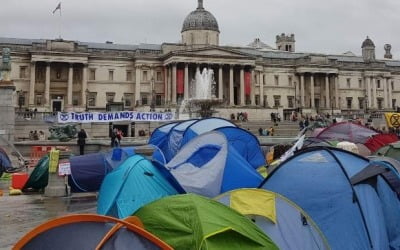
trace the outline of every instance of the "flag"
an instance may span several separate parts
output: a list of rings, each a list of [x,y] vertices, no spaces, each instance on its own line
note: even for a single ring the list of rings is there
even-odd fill
[[[54,14],[57,10],[60,10],[61,12],[61,1],[53,11],[52,13]]]
[[[294,155],[296,151],[300,150],[303,146],[305,138],[305,134],[298,139],[298,140],[293,146],[293,147],[280,157],[280,162],[282,162],[286,160],[290,157]]]
[[[387,121],[388,128],[399,128],[400,126],[400,113],[385,113],[386,123]]]

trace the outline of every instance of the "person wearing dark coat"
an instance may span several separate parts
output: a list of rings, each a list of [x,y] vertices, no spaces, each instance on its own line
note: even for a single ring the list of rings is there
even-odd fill
[[[80,151],[80,155],[84,155],[84,149],[86,142],[87,135],[84,129],[80,129],[82,130],[78,133],[78,137],[77,144],[79,145]]]

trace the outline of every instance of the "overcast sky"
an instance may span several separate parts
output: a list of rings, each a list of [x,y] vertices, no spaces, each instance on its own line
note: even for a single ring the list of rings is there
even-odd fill
[[[343,53],[350,50],[357,55],[361,54],[361,44],[368,34],[376,46],[376,56],[382,59],[384,52],[383,46],[386,42],[392,44],[392,53],[395,59],[400,59],[400,0],[248,0],[244,1],[234,0],[204,0],[204,6],[217,18],[221,33],[220,37],[221,45],[246,45],[257,37],[266,43],[275,47],[275,36],[283,32],[296,34],[296,51],[327,53]],[[0,11],[0,36],[5,37],[32,38],[55,38],[59,36],[61,26],[61,35],[63,39],[91,42],[102,42],[109,41],[125,44],[174,42],[180,41],[180,33],[184,19],[197,5],[197,0],[62,0],[62,10],[61,25],[59,13],[51,14],[60,0],[0,0],[2,4]]]

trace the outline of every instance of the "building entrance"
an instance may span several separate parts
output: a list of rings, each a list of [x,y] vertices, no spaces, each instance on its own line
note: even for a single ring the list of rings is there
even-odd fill
[[[62,102],[64,101],[60,100],[52,100],[52,111],[55,112],[61,112],[62,110],[62,105],[63,103]]]

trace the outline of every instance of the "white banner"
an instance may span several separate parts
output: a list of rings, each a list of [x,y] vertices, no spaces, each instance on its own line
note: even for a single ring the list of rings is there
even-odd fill
[[[118,112],[88,112],[84,113],[66,112],[58,112],[58,123],[103,123],[125,121],[133,122],[140,121],[170,121],[174,120],[174,114],[170,112],[162,113],[146,112],[124,111],[120,111]]]

